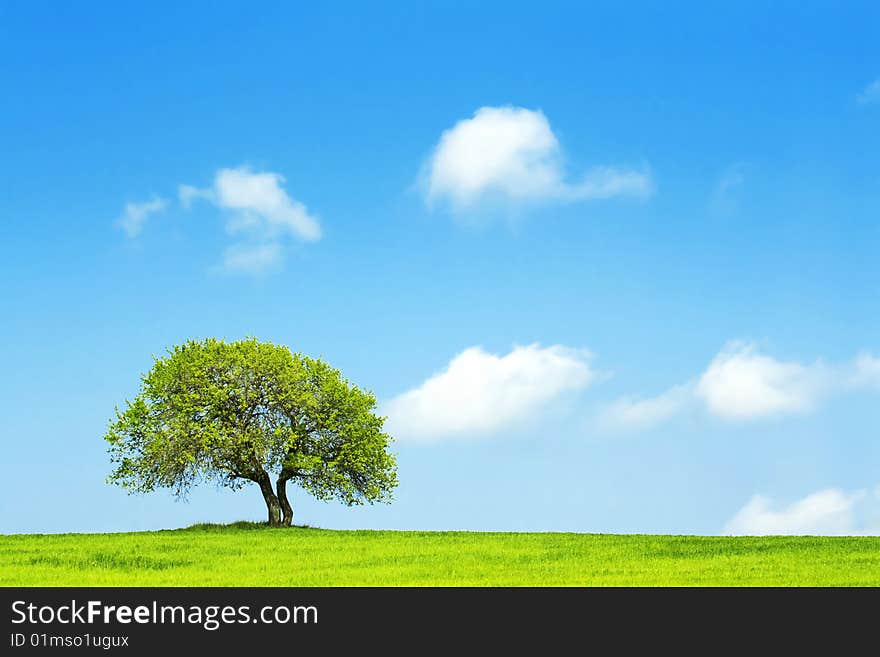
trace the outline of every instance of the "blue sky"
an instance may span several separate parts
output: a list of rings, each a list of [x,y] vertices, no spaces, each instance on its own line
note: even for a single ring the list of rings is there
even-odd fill
[[[163,493],[131,498],[103,482],[110,469],[102,437],[114,407],[133,395],[153,355],[187,338],[257,336],[326,359],[379,397],[395,436],[401,482],[394,505],[350,509],[295,494],[296,522],[331,527],[710,533],[856,533],[880,531],[880,263],[880,8],[874,3],[751,3],[671,7],[666,3],[416,4],[157,3],[144,8],[9,1],[0,5],[0,280],[3,423],[0,532],[127,530],[263,517],[259,492],[198,489],[185,504]]]

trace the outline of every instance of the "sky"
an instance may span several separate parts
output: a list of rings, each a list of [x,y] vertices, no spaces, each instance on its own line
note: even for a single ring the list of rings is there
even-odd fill
[[[875,3],[436,3],[99,3],[5,2],[0,5],[0,321],[1,398],[0,532],[126,531],[262,518],[266,512],[256,486],[234,493],[205,486],[180,502],[164,491],[132,497],[105,482],[111,468],[103,436],[115,409],[137,393],[140,375],[170,346],[191,338],[256,336],[326,360],[377,397],[398,458],[400,483],[393,504],[347,508],[294,491],[295,523],[321,527],[717,534],[880,534],[880,7]]]

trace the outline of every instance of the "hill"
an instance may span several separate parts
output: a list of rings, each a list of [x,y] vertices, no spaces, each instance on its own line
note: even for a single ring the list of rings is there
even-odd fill
[[[432,585],[471,586],[669,585],[776,586],[880,585],[880,537],[721,537],[555,533],[506,533],[326,530],[309,528],[271,529],[259,524],[237,523],[230,525],[197,525],[186,529],[109,534],[0,535],[0,586],[428,586]]]

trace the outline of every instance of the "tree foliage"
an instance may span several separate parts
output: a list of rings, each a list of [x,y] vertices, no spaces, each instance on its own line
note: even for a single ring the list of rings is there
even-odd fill
[[[392,439],[383,429],[384,418],[375,414],[376,400],[372,394],[349,383],[339,372],[323,361],[292,352],[288,348],[252,339],[232,342],[206,338],[173,347],[143,376],[140,393],[116,414],[105,437],[115,468],[108,480],[134,492],[148,492],[164,486],[180,497],[199,481],[210,480],[235,490],[248,482],[257,482],[266,501],[270,524],[291,524],[292,512],[286,493],[287,482],[292,482],[321,500],[337,499],[348,505],[388,501],[397,482],[395,457],[387,450]]]

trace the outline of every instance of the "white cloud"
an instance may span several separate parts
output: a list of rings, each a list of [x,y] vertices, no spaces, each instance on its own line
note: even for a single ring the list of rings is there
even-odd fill
[[[149,216],[164,211],[168,205],[166,199],[155,197],[149,201],[141,203],[127,203],[123,213],[117,221],[118,225],[123,229],[129,238],[134,238],[140,234]]]
[[[689,407],[701,406],[707,413],[728,421],[747,421],[776,416],[808,412],[833,395],[861,389],[880,389],[880,359],[868,353],[862,353],[852,361],[832,366],[819,361],[809,364],[781,361],[759,352],[755,343],[731,341],[719,352],[695,381],[675,386],[655,397],[642,399],[625,397],[611,403],[598,415],[599,426],[607,430],[631,430],[646,429],[672,419]]]
[[[562,184],[557,188],[559,198],[566,200],[606,199],[618,196],[628,196],[647,197],[653,193],[654,187],[650,174],[646,171],[640,171],[629,169],[622,169],[610,166],[597,166],[592,168],[583,175],[580,181],[574,184]]]
[[[449,201],[454,209],[465,209],[487,199],[519,203],[555,200],[570,201],[607,198],[615,196],[649,196],[653,191],[653,181],[647,171],[600,166],[589,171],[578,181],[568,183],[564,172],[560,145],[542,111],[508,107],[481,107],[471,118],[462,120],[443,133],[424,171],[427,199],[430,204],[444,199]]]
[[[869,353],[860,353],[856,359],[852,379],[852,385],[858,388],[880,388],[880,357],[876,357]]]
[[[518,346],[505,356],[491,354],[478,347],[471,347],[454,357],[443,371],[429,378],[419,386],[395,397],[384,405],[383,413],[388,416],[388,431],[402,440],[430,440],[467,434],[471,435],[484,434],[528,420],[548,404],[566,392],[580,389],[590,384],[596,376],[590,365],[590,352],[556,345],[544,348],[533,344],[528,346]]]
[[[318,219],[310,214],[302,203],[291,198],[283,187],[285,179],[282,175],[272,172],[252,172],[247,166],[236,168],[226,168],[218,170],[211,188],[202,189],[188,185],[179,185],[179,195],[181,204],[188,208],[196,198],[207,199],[219,207],[232,213],[227,226],[231,232],[249,231],[262,238],[275,238],[285,234],[309,241],[320,239],[321,231]]]
[[[880,102],[880,79],[877,79],[866,86],[858,96],[859,103],[864,104],[868,104]]]
[[[213,200],[214,196],[213,192],[211,188],[203,189],[193,186],[184,184],[178,185],[178,194],[180,203],[185,209],[189,209],[195,200],[200,199]]]
[[[727,168],[718,179],[712,192],[709,208],[712,213],[717,216],[727,216],[735,213],[738,206],[738,193],[745,181],[745,167],[741,164],[736,164]]]
[[[187,209],[198,199],[206,200],[228,213],[226,228],[228,233],[244,237],[244,241],[230,246],[224,254],[224,268],[230,272],[257,273],[276,267],[282,261],[284,240],[291,237],[306,241],[315,241],[321,238],[321,227],[318,219],[309,213],[305,205],[289,196],[284,188],[285,178],[280,174],[272,172],[255,172],[245,166],[235,168],[224,168],[217,171],[212,186],[201,188],[190,185],[180,185],[178,189],[179,201]]]
[[[782,362],[759,353],[753,344],[733,342],[729,344],[714,359],[698,381],[695,392],[713,414],[729,419],[747,419],[765,416],[805,411],[811,409],[828,388],[829,380],[828,372],[821,364],[805,365],[794,362]]]
[[[864,490],[848,494],[838,489],[826,489],[811,494],[785,507],[774,509],[771,500],[761,495],[755,495],[749,501],[725,526],[724,533],[731,535],[849,535],[869,533],[869,529],[858,526],[857,504],[867,498]]]
[[[599,424],[602,429],[613,431],[628,431],[645,429],[662,423],[670,419],[682,411],[693,402],[693,390],[691,385],[684,384],[674,387],[655,397],[641,399],[629,397],[622,398],[612,403],[601,412],[599,419]]]
[[[217,204],[221,207],[241,212],[238,223],[246,228],[254,227],[273,235],[282,231],[311,242],[320,238],[321,230],[317,219],[309,214],[305,206],[289,196],[283,188],[284,177],[279,174],[270,172],[252,173],[246,168],[220,170],[215,179],[214,188]]]
[[[265,243],[267,244],[248,245],[238,244],[228,247],[224,253],[223,268],[227,271],[232,273],[236,272],[254,274],[263,273],[278,266],[282,259],[282,247],[277,243]]]

